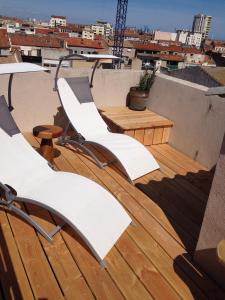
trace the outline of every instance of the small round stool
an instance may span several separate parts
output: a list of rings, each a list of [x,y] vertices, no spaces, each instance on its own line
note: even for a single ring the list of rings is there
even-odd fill
[[[53,125],[41,125],[33,128],[33,134],[34,136],[42,139],[40,147],[39,152],[44,158],[50,162],[52,162],[54,157],[53,138],[56,138],[61,136],[63,132],[63,130],[61,127]]]
[[[222,266],[225,266],[225,240],[222,240],[218,243],[217,248],[217,256],[220,263],[224,265]]]

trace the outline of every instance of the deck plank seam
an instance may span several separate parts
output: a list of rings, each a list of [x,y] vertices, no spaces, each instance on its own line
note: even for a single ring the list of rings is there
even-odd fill
[[[168,160],[179,168],[188,174],[189,172],[194,173],[194,172],[184,168],[185,167],[176,162],[178,161],[174,161],[168,156],[167,156],[158,149],[152,148],[153,149]],[[202,190],[198,188],[200,187],[194,185],[196,189],[198,189],[201,194],[202,192],[205,196],[205,197],[209,196]],[[183,179],[185,180],[191,185],[193,185],[193,183],[189,180],[186,178]],[[167,164],[166,166],[170,169],[175,173],[177,174],[175,170],[171,169]],[[187,175],[179,175],[184,177]],[[153,146],[150,146],[150,150],[151,148]],[[201,198],[200,201],[202,201]],[[198,195],[197,197],[199,198]]]
[[[113,176],[110,175],[115,180],[115,178]],[[145,227],[144,226],[142,226],[145,231]],[[89,168],[90,169],[90,167],[87,166],[87,168]],[[193,283],[196,285],[196,282]],[[122,187],[122,188],[125,189]],[[153,238],[153,239],[155,239]],[[159,244],[161,246],[161,245]],[[136,243],[136,242],[135,243]],[[157,243],[158,244],[158,243]],[[141,250],[142,250],[142,249]],[[164,250],[165,251],[165,250]],[[143,252],[143,251],[142,252]],[[167,253],[168,254],[168,253]],[[173,259],[172,260],[173,260]],[[137,275],[137,274],[136,274]],[[190,278],[190,277],[189,278]]]
[[[201,286],[197,285],[196,284],[192,279],[192,277],[188,274],[187,274],[186,270],[181,267],[183,266],[179,266],[180,269],[183,270],[183,271],[187,276],[194,284],[197,287],[203,292],[202,290],[203,290]],[[172,260],[174,260],[173,257],[170,256],[169,253],[166,252],[166,251],[161,244],[159,244],[151,234],[144,226],[143,224],[142,226],[149,234],[156,242],[164,251],[167,255],[169,255]],[[191,257],[187,251],[186,255],[187,254],[190,259],[191,259]],[[115,179],[119,185],[121,184]],[[161,226],[162,228],[162,225],[157,221]],[[108,174],[109,172],[107,171],[107,167],[106,170]],[[103,153],[102,155],[104,156]],[[167,229],[166,231],[168,232]],[[169,234],[171,235],[170,232]],[[135,200],[136,202],[136,199]],[[172,237],[173,239],[173,236]]]
[[[12,215],[11,212],[9,212],[5,211],[6,217],[8,221],[10,229],[10,231],[11,231],[14,238],[15,243],[17,251],[21,261],[22,267],[23,265],[24,272],[26,275],[27,280],[29,284],[31,291],[32,294],[34,299],[35,299],[35,293],[32,286],[27,270],[26,266],[19,248],[18,241],[15,235],[15,233],[13,229],[13,225],[11,223],[10,218],[8,214]]]
[[[143,224],[141,224],[142,228],[146,231],[148,232],[148,233],[156,243],[163,251],[167,256],[169,256],[172,261],[174,261],[173,257],[171,257],[159,242],[152,236],[151,232],[149,232],[149,230],[145,228]],[[197,285],[196,284],[195,282],[194,284],[196,287],[197,288],[200,290],[202,289]],[[135,221],[138,223],[140,222],[137,222],[136,218],[134,218],[132,213],[130,212],[132,216],[132,217],[134,220]],[[179,266],[180,269],[184,272],[182,267]],[[190,279],[189,275],[186,274],[186,271],[185,273],[188,277]],[[106,169],[107,173],[109,172]],[[115,181],[117,180],[115,179],[114,179]],[[162,228],[161,224],[160,225]],[[136,202],[136,199],[135,200]]]
[[[108,174],[110,176],[121,186],[121,188],[125,190],[126,193],[128,193],[133,200],[144,209],[146,210],[148,214],[150,214],[159,225],[168,233],[169,233],[172,238],[175,239],[164,225],[162,225],[160,220],[151,213],[151,211],[146,208],[142,203],[138,202],[136,198],[133,196],[132,192],[128,192],[130,191],[124,189],[121,185],[120,182],[111,175],[107,168],[105,168],[105,170]],[[117,171],[121,171],[116,168],[116,166],[111,165],[113,166],[109,166],[115,170],[113,171],[119,172]],[[183,248],[185,251],[185,247],[178,241],[177,241]],[[143,193],[144,192],[139,189],[138,190]],[[99,150],[94,147],[96,150],[97,151]],[[132,216],[134,215],[131,212]],[[145,192],[144,195],[146,195]],[[104,156],[103,153],[102,155]],[[151,198],[150,200],[152,201]],[[126,180],[125,178],[124,180]]]
[[[58,233],[59,235],[60,233],[61,238],[64,242],[71,256],[79,271],[81,276],[82,276],[90,291],[94,298],[97,296],[93,293],[93,292],[86,278],[80,268],[79,264],[71,251],[70,247],[68,247],[68,244],[64,237],[64,236],[60,230]],[[55,276],[61,290],[64,296],[63,288],[61,286],[56,274],[55,273],[53,268],[51,265],[51,263],[48,258],[48,254],[46,253],[47,259],[52,270]],[[54,222],[55,226],[57,224],[54,216],[49,210],[48,212],[51,218],[51,221]],[[35,137],[33,137],[33,141],[34,139],[38,145],[39,144],[40,146],[40,141]],[[68,160],[62,155],[66,161]],[[42,247],[44,252],[45,252],[45,251],[44,247]],[[74,169],[72,165],[70,164],[73,169]],[[42,245],[41,241],[40,242]],[[57,164],[56,165],[57,167]],[[60,168],[59,169],[60,171]]]
[[[88,285],[88,286],[95,297],[96,297],[96,293],[94,292],[89,284],[85,274],[82,270],[79,265],[79,263],[74,256],[72,252],[69,253],[71,253],[81,273]],[[114,279],[111,274],[106,267],[106,270],[105,270],[108,275],[119,291],[120,291],[121,295],[123,295],[124,299],[126,299],[126,294],[125,296],[123,292],[120,288]],[[62,154],[64,158],[74,171],[76,174],[77,172],[77,170],[75,166],[73,165],[72,164],[68,159],[62,152]],[[95,177],[95,180],[98,184],[100,180],[99,179],[95,174],[93,171],[88,168],[91,172],[93,177]],[[85,163],[82,160],[78,155],[73,153],[73,155],[77,155],[75,156],[79,159],[80,163],[86,167]],[[70,251],[70,248],[65,239],[63,238],[69,250]],[[106,185],[105,186],[103,182],[101,182],[101,185],[107,189],[108,189]],[[57,146],[56,147],[60,149],[62,147]],[[70,149],[67,148],[68,152]]]

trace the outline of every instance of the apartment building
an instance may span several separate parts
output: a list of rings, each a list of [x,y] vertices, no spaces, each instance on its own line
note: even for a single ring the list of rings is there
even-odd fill
[[[67,23],[66,26],[59,26],[58,28],[60,32],[64,32],[69,34],[69,37],[82,37],[82,33],[84,29],[85,26],[80,24],[75,24]]]
[[[50,24],[50,28],[51,27],[66,26],[66,17],[64,16],[60,16],[52,15],[50,21],[49,26]]]
[[[126,40],[125,42],[124,40],[123,49],[123,58],[132,59],[135,57],[135,50],[133,46],[133,43],[130,41]],[[115,41],[109,40],[108,39],[109,54],[113,54],[114,42]]]
[[[167,60],[171,66],[175,66],[179,64],[179,67],[183,67],[186,64],[201,64],[206,61],[205,60],[205,56],[200,50],[195,47],[176,45],[165,45],[157,43],[142,44],[138,43],[134,43],[134,49],[136,49],[136,57],[144,57],[145,55],[145,59],[159,60]]]
[[[201,46],[201,45],[203,38],[203,34],[199,32],[192,32],[194,33],[189,33],[189,36],[188,34],[186,44],[190,46],[194,46],[198,48],[202,47]]]
[[[104,50],[105,48],[102,42],[103,41],[92,40],[88,39],[76,38],[70,38],[66,40],[66,48],[70,50],[75,54],[92,54],[97,53],[100,51]]]
[[[189,31],[191,30],[181,29],[177,29],[176,31],[177,35],[176,40],[181,43],[184,44],[186,44],[187,40],[188,37],[191,32]]]
[[[95,36],[94,32],[90,30],[83,30],[82,35],[82,37],[83,39],[87,39],[94,40],[94,36]]]
[[[213,46],[213,51],[218,53],[225,54],[225,41],[219,41],[215,40],[215,42],[214,40],[212,44]]]
[[[94,33],[94,34],[99,35],[106,36],[104,37],[109,37],[113,36],[113,28],[111,24],[107,22],[103,21],[97,21],[96,24],[91,25],[91,29]]]
[[[108,22],[104,22],[105,33],[105,37],[109,37],[113,36],[113,31],[114,33],[113,29],[113,26],[109,23]]]
[[[136,30],[126,29],[124,33],[124,40],[127,41],[138,41],[140,40],[140,36],[139,34]]]
[[[41,62],[42,58],[42,49],[44,48],[53,49],[51,50],[57,49],[64,48],[64,44],[63,40],[60,39],[55,37],[48,36],[28,35],[20,34],[16,33],[11,35],[10,36],[11,49],[18,49],[25,60],[30,60],[38,62]]]
[[[209,32],[211,28],[212,18],[213,17],[202,14],[198,14],[194,16],[194,18],[192,28],[192,32],[198,32],[203,34],[203,38],[206,39],[208,38]]]
[[[105,34],[105,32],[104,25],[96,24],[95,25],[91,25],[91,30],[95,33],[93,34],[100,35],[104,36]]]
[[[154,40],[172,41],[176,41],[177,34],[176,33],[168,32],[164,32],[157,30],[154,33]]]
[[[42,53],[42,65],[46,67],[57,67],[59,63],[59,59],[64,56],[71,54],[71,52],[70,50],[61,48],[52,50],[51,48],[42,48],[41,55]],[[72,66],[72,62],[71,61],[63,60],[61,66],[64,67],[70,67]]]
[[[176,29],[177,36],[176,40],[182,44],[184,44],[190,46],[194,46],[198,48],[200,48],[203,40],[203,34],[199,32],[193,32],[189,30],[179,29],[177,31]]]
[[[83,39],[87,39],[94,40],[95,36],[95,34],[93,30],[92,32],[91,26],[85,26],[85,27],[82,32],[82,37]]]

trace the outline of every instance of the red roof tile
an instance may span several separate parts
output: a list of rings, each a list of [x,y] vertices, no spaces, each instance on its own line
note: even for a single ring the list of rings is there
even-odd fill
[[[145,43],[147,44],[139,43],[134,43],[134,48],[138,50],[144,50],[149,51],[147,50],[154,51],[164,51],[179,52],[183,52],[181,46],[172,45],[170,46],[164,46],[157,43]]]
[[[57,28],[35,28],[35,33],[38,34],[47,34],[45,35],[49,34],[52,34],[56,32],[59,32],[59,29]]]
[[[225,47],[225,41],[214,41],[213,43],[214,47]]]
[[[65,18],[67,17],[63,16],[52,15],[51,18],[56,18],[63,19],[67,19]]]
[[[14,22],[21,23],[25,21],[22,19],[20,19],[16,17],[2,16],[1,14],[0,19],[4,20],[8,20],[12,22]]]
[[[59,32],[59,29],[57,28],[52,28],[54,29],[48,28],[36,28],[35,31],[36,34],[43,35],[51,35],[55,37],[62,38],[69,38],[69,33],[65,32]]]
[[[6,29],[0,29],[0,48],[3,49],[9,49],[10,47],[9,39]]]
[[[171,61],[181,62],[185,61],[185,58],[183,56],[179,55],[175,55],[159,54],[149,54],[143,53],[145,54],[139,54],[138,57],[144,58],[157,59],[155,60]]]
[[[205,62],[209,64],[215,64],[215,62],[212,57],[208,56],[210,55],[205,55],[204,63]]]
[[[135,31],[126,29],[124,33],[124,36],[127,37],[133,37],[138,38],[139,37],[139,33]]]
[[[90,48],[99,49],[104,49],[104,47],[101,41],[95,40],[86,39],[78,38],[71,38],[67,39],[67,46],[76,47]]]
[[[83,30],[85,26],[83,25],[77,24],[73,24],[67,23],[66,26],[58,26],[58,28],[62,28],[60,29],[74,32],[82,33]]]
[[[30,35],[18,34],[13,34],[10,36],[11,40],[11,44],[15,46],[34,46],[38,47],[55,48],[61,48],[62,46],[62,41],[59,39],[55,37],[45,36]]]
[[[139,50],[150,51],[159,51],[157,52],[165,51],[169,52],[186,53],[201,54],[201,51],[198,49],[194,47],[184,47],[177,45],[173,45],[165,46],[161,44],[157,43],[145,43],[147,44],[139,43],[133,43],[135,49]]]
[[[161,58],[159,59],[169,61],[183,62],[185,60],[184,57],[183,57],[179,55],[170,55],[162,54],[158,56]]]
[[[202,54],[201,50],[198,49],[194,47],[183,47],[182,49],[184,50],[181,52],[185,53],[198,54]]]

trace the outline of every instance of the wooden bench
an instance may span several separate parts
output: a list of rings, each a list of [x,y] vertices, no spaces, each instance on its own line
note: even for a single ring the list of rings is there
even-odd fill
[[[149,110],[141,111],[135,111],[131,110],[127,107],[104,107],[99,110],[102,116],[109,127],[113,132],[124,133],[130,136],[135,138],[145,145],[147,146],[155,144],[162,144],[168,142],[171,129],[174,126],[172,121]]]

